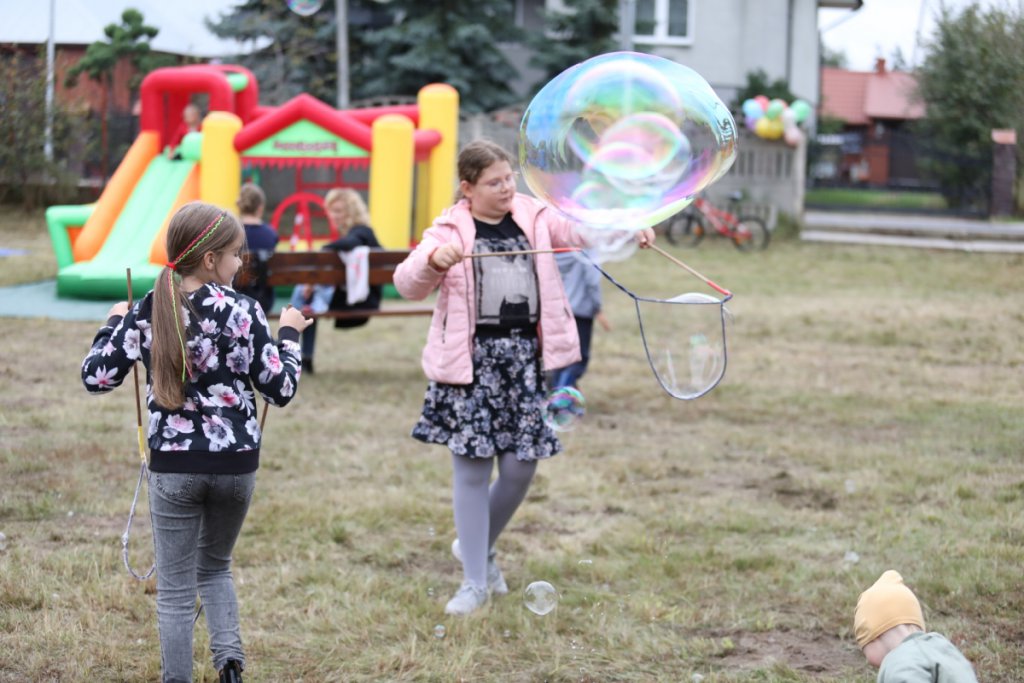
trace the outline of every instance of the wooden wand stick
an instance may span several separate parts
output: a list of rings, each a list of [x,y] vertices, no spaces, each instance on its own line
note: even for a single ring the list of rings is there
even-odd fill
[[[648,247],[689,272],[696,277],[701,280],[714,289],[725,296],[729,296],[733,295],[730,291],[718,285],[683,262],[656,246],[652,244]]]
[[[574,247],[561,247],[563,248],[542,249],[528,250],[488,252],[465,254],[463,258],[478,258],[487,257],[510,256],[537,254],[551,254],[575,252],[581,249]]]
[[[147,463],[144,440],[140,393],[138,371],[138,362],[132,364],[133,372],[136,404],[137,420],[137,439],[140,458],[143,463]],[[133,295],[131,269],[129,266],[126,270],[128,297],[127,302],[130,311],[133,305]]]

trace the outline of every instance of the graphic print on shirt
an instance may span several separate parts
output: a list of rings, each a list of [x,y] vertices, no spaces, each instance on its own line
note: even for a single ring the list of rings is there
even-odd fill
[[[539,319],[539,298],[537,280],[532,254],[512,256],[502,256],[474,259],[477,299],[477,325],[507,328],[533,326]],[[474,253],[492,253],[529,250],[531,246],[525,236],[509,215],[498,225],[491,225],[477,221],[477,234],[474,247]]]

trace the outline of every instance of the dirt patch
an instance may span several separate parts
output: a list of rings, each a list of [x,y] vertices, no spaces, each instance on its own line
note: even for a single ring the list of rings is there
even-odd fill
[[[756,488],[763,495],[777,500],[784,506],[797,509],[804,508],[823,510],[834,510],[837,506],[837,499],[834,493],[820,488],[810,487],[801,485],[788,471],[782,470],[768,480],[748,483],[752,488]]]
[[[725,669],[748,669],[771,666],[776,663],[783,664],[794,670],[816,675],[835,676],[867,670],[866,660],[856,647],[851,643],[821,632],[775,630],[764,632],[724,633],[720,637],[729,637],[735,646],[719,659]]]

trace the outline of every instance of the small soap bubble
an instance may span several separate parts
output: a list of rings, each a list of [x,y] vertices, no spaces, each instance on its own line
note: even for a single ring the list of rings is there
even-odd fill
[[[287,4],[290,10],[301,16],[306,17],[311,16],[321,9],[323,2],[322,0],[288,0]]]
[[[691,677],[691,679],[692,683],[702,683],[703,680],[704,682],[704,677],[702,674],[698,673],[694,673]]]
[[[542,414],[544,421],[552,430],[560,432],[573,430],[585,413],[586,404],[582,394],[575,388],[566,386],[558,388],[549,393],[542,407]]]
[[[69,518],[74,516],[75,514],[76,513],[72,510],[68,510],[67,515]]]
[[[435,638],[440,639],[444,639],[446,635],[446,626],[439,624],[434,627],[433,632]]]
[[[524,604],[531,612],[544,617],[556,608],[559,597],[558,593],[554,586],[548,582],[544,581],[534,581],[527,586],[524,592]]]
[[[436,535],[436,531],[435,531],[434,527],[428,527],[427,534],[428,532],[428,536],[433,537]]]
[[[852,564],[855,564],[859,562],[860,558],[859,554],[854,551],[847,551],[844,556],[844,562]]]

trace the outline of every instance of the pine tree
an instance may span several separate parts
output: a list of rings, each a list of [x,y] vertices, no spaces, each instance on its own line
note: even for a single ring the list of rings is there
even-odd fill
[[[530,65],[543,70],[546,75],[543,80],[534,85],[534,90],[538,90],[547,82],[569,67],[595,56],[614,51],[618,48],[615,36],[619,28],[618,13],[619,0],[566,0],[565,5],[570,12],[543,11],[545,32],[528,37],[527,44],[535,51],[530,60]]]
[[[497,109],[517,99],[510,85],[518,74],[499,49],[499,44],[518,41],[521,36],[514,23],[513,4],[507,0],[440,0],[433,2],[418,0],[395,0],[387,5],[395,15],[394,25],[367,32],[363,39],[371,49],[361,66],[365,68],[364,96],[377,96],[390,94],[415,95],[422,86],[436,82],[448,83],[459,91],[461,108],[471,112]]]
[[[218,21],[207,21],[208,28],[219,37],[257,44],[263,46],[251,53],[234,56],[231,60],[251,70],[260,84],[261,102],[278,105],[301,93],[307,93],[333,105],[337,100],[337,59],[334,2],[328,2],[312,16],[304,17],[292,12],[282,0],[245,0],[230,13],[222,16]],[[358,55],[365,51],[360,31],[349,28],[349,55]],[[355,92],[361,79],[358,68],[350,70],[350,88]],[[373,2],[349,0],[350,14]]]

